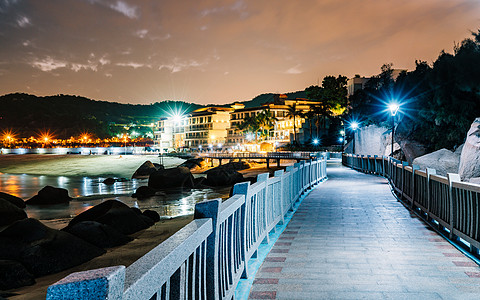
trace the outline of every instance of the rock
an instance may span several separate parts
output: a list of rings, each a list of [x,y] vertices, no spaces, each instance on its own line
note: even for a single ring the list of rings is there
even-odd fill
[[[22,199],[18,197],[2,192],[0,192],[0,198],[2,198],[7,201],[8,201],[13,204],[20,208],[25,208],[26,206],[25,201]]]
[[[224,186],[233,185],[239,182],[244,181],[243,175],[235,170],[224,168],[218,167],[207,171],[207,179],[203,182],[207,185],[212,186]]]
[[[98,247],[103,248],[108,248],[123,245],[131,241],[132,238],[121,233],[112,227],[111,226],[94,221],[83,221],[68,227],[63,230],[68,232]]]
[[[0,290],[7,290],[35,284],[34,276],[20,263],[18,261],[8,260],[0,260]]]
[[[62,231],[49,228],[44,225],[38,220],[29,218],[15,222],[0,232],[0,259],[5,260],[14,260],[19,262],[32,274],[36,277],[54,273],[64,270],[88,261],[97,256],[102,255],[105,251],[67,232]]]
[[[24,219],[28,218],[27,217],[27,215],[24,210],[15,205],[8,201],[3,199],[4,198],[0,198],[0,226],[10,225],[16,221]]]
[[[177,168],[172,168],[160,170],[160,169],[152,173],[149,178],[148,186],[155,189],[160,189],[183,188],[192,188],[194,185],[193,176],[188,168],[184,167],[175,167]]]
[[[135,172],[132,176],[132,178],[146,178],[152,173],[157,170],[157,167],[150,161],[145,161]]]
[[[434,152],[418,157],[413,160],[413,165],[419,165],[421,169],[431,168],[435,169],[438,175],[445,176],[449,173],[455,173],[457,172],[460,159],[459,155],[447,149],[441,149]]]
[[[204,159],[202,158],[193,158],[187,160],[178,166],[185,167],[186,167],[189,169],[191,169],[202,168],[206,166],[206,163]]]
[[[109,177],[110,178],[106,178],[102,183],[103,183],[107,185],[113,185],[116,181],[117,183],[117,179]]]
[[[136,212],[120,201],[114,200],[107,200],[81,213],[71,220],[67,228],[84,221],[94,221],[111,226],[116,230],[124,234],[131,234],[140,230],[148,228],[149,226]]]
[[[205,187],[204,185],[204,181],[207,179],[204,177],[198,177],[193,179],[194,183],[194,187],[197,188],[203,188]]]
[[[156,211],[150,210],[146,209],[148,210],[145,210],[142,214],[147,217],[148,217],[154,221],[155,223],[159,221],[160,221],[160,217],[158,213]]]
[[[161,170],[165,169],[164,165],[157,163],[153,163],[153,164],[157,170]]]
[[[407,160],[410,164],[411,163],[415,160],[414,159],[419,157],[425,155],[426,151],[426,149],[424,145],[418,142],[411,140],[402,140],[404,141],[400,141],[400,146],[402,151],[405,156],[406,162]]]
[[[467,134],[466,140],[462,150],[458,172],[460,176],[463,181],[469,181],[469,178],[480,177],[480,118],[476,118],[472,124]]]
[[[469,182],[475,184],[479,184],[480,186],[480,177],[474,177],[472,178],[471,179],[470,177]]]
[[[389,128],[376,126],[377,125],[370,125],[368,126],[363,126],[355,131],[355,150],[356,154],[365,155],[377,155],[382,156],[387,150],[390,154],[390,148],[388,148],[386,143],[390,143],[391,139],[391,131]],[[348,153],[351,153],[352,149],[352,145]],[[388,138],[389,135],[390,141]]]
[[[42,190],[39,191],[37,195],[26,201],[26,205],[41,205],[62,204],[68,203],[72,198],[68,195],[68,191],[66,189],[49,186],[45,186]]]
[[[133,198],[137,198],[140,200],[145,199],[149,197],[155,196],[156,192],[157,191],[153,188],[146,186],[142,186],[138,188],[137,188],[136,192],[133,194],[132,195]]]

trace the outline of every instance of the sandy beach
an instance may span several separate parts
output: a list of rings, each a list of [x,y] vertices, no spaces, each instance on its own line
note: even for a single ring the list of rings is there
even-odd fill
[[[140,165],[146,161],[159,162],[158,156],[154,155],[101,156],[95,155],[88,156],[72,155],[1,155],[0,160],[0,173],[59,176],[122,177],[129,178]],[[15,295],[8,299],[44,299],[48,286],[74,272],[110,266],[121,265],[128,266],[187,224],[194,218],[191,214],[170,219],[163,219],[150,228],[143,230],[132,235],[135,239],[131,242],[119,247],[107,249],[107,253],[83,264],[58,273],[45,276],[36,279],[36,284],[9,291]],[[249,169],[240,171],[245,177],[252,177],[267,172],[271,174],[279,168],[273,166],[268,170],[265,164],[260,163]],[[43,220],[47,226],[59,228],[66,224],[66,220]],[[164,160],[166,167],[172,167],[182,163],[184,159],[174,158]],[[209,168],[194,171],[197,175]]]
[[[106,177],[117,177],[130,178],[138,167],[146,161],[150,161],[153,163],[160,163],[160,158],[156,155],[46,155],[29,154],[25,155],[0,155],[0,173],[39,175],[64,176]],[[186,160],[174,157],[170,157],[164,160],[165,167],[170,167],[177,166]]]

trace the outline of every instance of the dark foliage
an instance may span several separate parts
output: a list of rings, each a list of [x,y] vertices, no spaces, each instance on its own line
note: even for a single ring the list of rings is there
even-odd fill
[[[395,138],[414,140],[426,146],[430,152],[442,148],[453,149],[463,143],[467,132],[474,119],[480,116],[480,29],[477,33],[473,33],[473,38],[466,39],[459,44],[455,45],[453,55],[442,51],[436,61],[431,65],[423,61],[417,61],[415,70],[401,73],[394,81],[391,75],[391,65],[383,65],[381,73],[370,80],[364,90],[357,92],[350,97],[351,110],[350,114],[352,118],[361,116],[362,125],[375,124],[389,124],[389,115],[384,111],[390,99],[398,99],[401,103],[401,113]]]
[[[147,105],[140,105],[124,104],[113,102],[92,100],[84,97],[67,95],[61,95],[41,97],[20,93],[0,96],[0,128],[12,130],[19,136],[37,136],[41,130],[48,130],[58,138],[68,138],[86,132],[92,133],[101,138],[109,137],[117,133],[114,124],[149,124],[156,121],[162,117],[166,117],[175,107],[185,113],[203,107],[202,105],[188,103],[180,101],[165,101]]]

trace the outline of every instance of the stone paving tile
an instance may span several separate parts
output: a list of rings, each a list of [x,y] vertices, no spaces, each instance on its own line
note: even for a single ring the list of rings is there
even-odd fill
[[[310,193],[304,200],[265,260],[254,281],[249,298],[254,299],[480,299],[480,268],[409,211],[393,197],[385,179],[360,173],[329,163],[329,180]]]

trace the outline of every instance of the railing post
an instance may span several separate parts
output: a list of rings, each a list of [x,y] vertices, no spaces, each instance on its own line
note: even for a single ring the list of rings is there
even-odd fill
[[[454,203],[453,190],[452,186],[453,182],[461,182],[461,179],[459,174],[451,173],[447,173],[447,175],[449,186],[449,195],[448,195],[450,202],[450,231],[449,236],[453,241],[454,236],[453,231],[455,226],[454,217],[455,216],[457,207]]]
[[[436,175],[436,170],[432,168],[426,168],[427,180],[427,219],[431,218],[430,217],[431,198],[430,180],[430,176],[432,175]]]
[[[125,274],[125,266],[115,266],[104,268],[73,273],[51,285],[47,288],[46,300],[74,299],[122,299],[123,297]]]
[[[246,259],[247,254],[246,251],[247,240],[246,231],[246,222],[247,218],[246,211],[247,201],[249,201],[248,196],[248,191],[250,186],[250,182],[246,182],[238,183],[234,185],[233,191],[233,195],[241,194],[245,196],[245,202],[241,209],[241,222],[240,227],[241,227],[240,231],[242,236],[241,238],[243,242],[242,245],[241,256],[245,267],[243,272],[240,278],[248,278],[249,274],[248,273],[248,263]],[[253,257],[257,257],[257,251],[251,256]]]
[[[275,200],[278,201],[280,201],[281,219],[280,221],[282,225],[285,223],[284,218],[285,207],[284,206],[284,200],[287,195],[285,195],[285,187],[284,171],[282,170],[278,170],[274,172],[274,177],[279,177],[280,179],[280,195],[278,195],[274,198],[280,198]]]
[[[408,162],[406,162],[402,161],[401,178],[401,194],[400,199],[402,199],[404,198],[405,182],[405,166],[408,166]]]
[[[212,218],[213,231],[207,239],[206,264],[206,275],[207,299],[212,300],[218,299],[219,294],[218,277],[218,251],[219,247],[218,240],[218,219],[221,203],[221,199],[215,199],[197,203],[195,206],[194,219],[208,218]]]
[[[419,170],[421,168],[417,165],[413,165],[412,163],[412,173],[411,184],[411,188],[410,195],[412,203],[411,204],[412,209],[414,208],[415,196],[415,170]]]
[[[268,213],[269,211],[274,209],[273,207],[273,203],[274,199],[271,199],[271,201],[268,201],[268,186],[267,182],[266,182],[269,177],[269,173],[263,173],[257,175],[257,182],[265,182],[265,187],[263,193],[263,205],[264,210],[262,213],[264,217],[265,223],[265,230],[267,230],[266,235],[262,243],[264,243],[268,244],[270,240],[269,239],[269,233],[267,229],[268,229],[270,224],[266,223],[268,222]],[[268,204],[272,204],[271,206]]]

